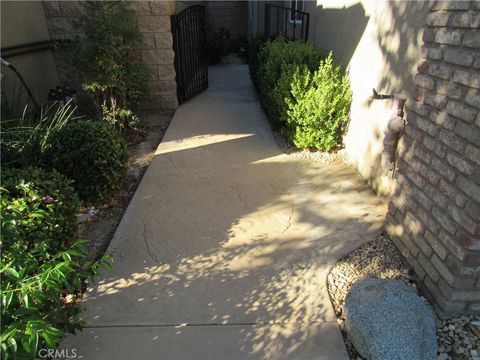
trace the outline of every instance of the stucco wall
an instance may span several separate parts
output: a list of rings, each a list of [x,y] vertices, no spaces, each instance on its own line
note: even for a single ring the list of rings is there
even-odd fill
[[[383,130],[393,114],[392,101],[374,101],[370,99],[373,88],[382,93],[401,93],[410,94],[414,86],[413,81],[421,55],[420,47],[423,28],[428,9],[428,2],[327,0],[306,3],[305,10],[311,14],[310,38],[318,47],[333,50],[335,59],[349,69],[353,98],[351,113],[351,121],[344,142],[349,159],[377,192],[387,196],[391,191],[393,182],[391,174],[386,170],[381,160],[383,148]]]
[[[1,45],[2,49],[8,47],[49,40],[49,35],[41,2],[27,1],[29,2],[9,2],[1,1]],[[48,94],[48,90],[55,87],[58,83],[58,79],[56,71],[55,64],[51,50],[47,49],[39,51],[18,55],[8,56],[2,50],[2,58],[12,63],[22,75],[29,86],[30,86],[34,96],[39,103],[45,101]],[[17,106],[17,110],[21,110],[26,103],[27,99],[27,95],[18,79],[11,70],[2,65],[2,95],[10,102],[14,101]]]

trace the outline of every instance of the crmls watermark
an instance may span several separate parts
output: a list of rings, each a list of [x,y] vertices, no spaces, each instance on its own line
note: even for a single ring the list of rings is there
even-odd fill
[[[77,350],[75,349],[40,349],[38,353],[40,359],[73,359],[77,358]]]

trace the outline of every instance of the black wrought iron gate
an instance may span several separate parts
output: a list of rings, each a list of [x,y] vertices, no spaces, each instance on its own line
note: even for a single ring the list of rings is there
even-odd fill
[[[205,8],[201,5],[194,5],[185,9],[181,12],[171,17],[171,22],[173,41],[173,47],[175,54],[175,64],[177,87],[177,96],[180,104],[204,90],[208,87],[208,62],[206,46],[205,19]]]

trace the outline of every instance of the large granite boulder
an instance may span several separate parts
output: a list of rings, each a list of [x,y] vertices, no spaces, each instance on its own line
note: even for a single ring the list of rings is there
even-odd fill
[[[435,359],[437,350],[436,327],[434,315],[424,300],[417,295],[413,290],[403,283],[397,280],[387,280],[370,278],[355,283],[351,288],[346,298],[344,309],[346,319],[345,328],[350,339],[359,353],[369,360],[430,360]]]

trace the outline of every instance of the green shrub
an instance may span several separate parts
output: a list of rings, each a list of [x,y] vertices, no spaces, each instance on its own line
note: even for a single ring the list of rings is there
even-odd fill
[[[137,130],[140,122],[138,118],[135,113],[130,110],[118,108],[114,110],[110,110],[108,107],[103,105],[102,108],[102,114],[103,120],[113,127],[124,133],[130,130]]]
[[[120,1],[86,1],[83,5],[83,12],[74,25],[74,38],[70,46],[63,49],[63,55],[71,69],[71,76],[81,82],[84,90],[93,95],[99,116],[101,116],[103,105],[109,109],[110,114],[117,114],[116,109],[122,109],[135,111],[146,93],[147,77],[147,70],[145,65],[140,62],[134,51],[142,45],[142,34],[137,30],[135,15],[127,7],[126,2]]]
[[[84,121],[69,124],[51,135],[43,150],[43,157],[47,167],[55,169],[74,181],[75,189],[83,200],[92,201],[101,198],[113,189],[120,179],[126,164],[127,156],[126,143],[117,131],[104,122],[90,122]]]
[[[288,41],[282,38],[278,38],[273,41],[268,42],[262,47],[258,53],[258,64],[255,76],[256,81],[261,97],[265,109],[272,120],[277,121],[281,118],[280,113],[280,109],[283,105],[284,99],[288,94],[287,88],[283,87],[274,91],[283,73],[291,70],[297,66],[305,66],[312,72],[318,69],[321,60],[325,58],[328,54],[323,51],[318,49],[312,44],[298,41],[294,42]],[[281,94],[280,90],[285,90]]]
[[[291,79],[290,86],[291,96],[285,98],[287,112],[282,112],[284,126],[283,131],[298,148],[312,148],[329,151],[341,143],[342,134],[349,117],[352,94],[347,76],[343,75],[339,66],[334,64],[331,52],[327,59],[322,61],[317,71],[310,73],[306,67],[300,67],[289,73],[285,73],[284,77]]]
[[[38,350],[42,348],[55,348],[60,342],[65,332],[73,332],[82,326],[79,316],[81,309],[75,302],[68,303],[67,296],[74,297],[83,291],[85,279],[92,280],[101,265],[106,264],[106,260],[99,263],[86,262],[88,251],[85,241],[76,238],[76,214],[78,199],[69,181],[62,175],[57,172],[49,172],[36,168],[12,169],[2,169],[2,180],[0,209],[2,238],[1,242],[2,252],[0,261],[2,316],[0,341],[2,358],[21,358],[36,359]]]
[[[40,229],[35,222],[29,223],[25,222],[21,227],[16,228],[17,233],[18,239],[42,241],[49,242],[53,248],[60,249],[64,249],[70,246],[73,240],[67,236],[73,236],[77,228],[77,221],[76,214],[79,204],[79,200],[69,179],[68,181],[63,175],[56,171],[48,172],[40,168],[32,167],[27,167],[22,169],[3,168],[1,176],[2,180],[2,186],[9,192],[5,195],[10,199],[16,199],[15,206],[20,206],[21,202],[34,198],[37,206],[43,207],[45,217],[42,220],[44,228]],[[22,211],[33,210],[33,204],[25,202]],[[32,230],[27,226],[32,226]],[[36,232],[34,229],[41,230]]]
[[[257,83],[258,61],[258,55],[260,51],[263,47],[267,41],[267,37],[262,35],[258,35],[252,39],[248,42],[248,58],[249,72],[254,82],[258,87]]]
[[[290,42],[278,37],[275,41],[265,43],[262,47],[261,38],[251,43],[251,51],[258,51],[256,64],[250,65],[260,95],[261,101],[271,121],[299,148],[311,148],[327,151],[331,150],[339,145],[348,119],[352,97],[348,78],[342,74],[341,68],[332,60],[332,55],[316,48],[313,44],[302,42]]]

